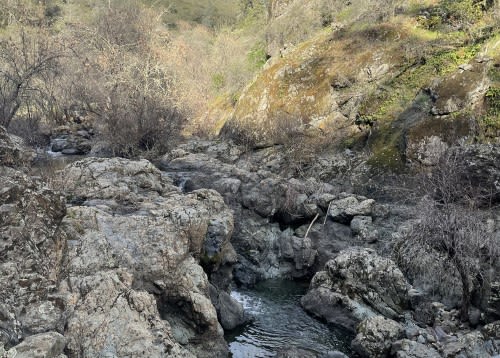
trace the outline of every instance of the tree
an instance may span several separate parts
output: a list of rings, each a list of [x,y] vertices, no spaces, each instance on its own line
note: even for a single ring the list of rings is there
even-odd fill
[[[43,101],[44,92],[40,86],[43,76],[49,75],[57,72],[58,66],[58,61],[62,56],[62,52],[41,36],[28,35],[23,29],[20,34],[18,39],[12,39],[0,41],[0,125],[7,127],[23,105]]]
[[[423,181],[423,188],[426,195],[418,206],[417,221],[403,240],[396,246],[399,260],[408,270],[420,271],[433,267],[432,275],[443,283],[448,280],[455,282],[453,277],[457,277],[462,291],[460,309],[461,319],[467,320],[471,304],[483,309],[488,298],[493,272],[498,263],[500,250],[498,241],[493,232],[488,227],[489,210],[485,210],[484,205],[487,194],[491,192],[483,187],[471,183],[464,164],[457,151],[445,156],[437,169]]]
[[[162,49],[168,42],[166,34],[162,29],[159,17],[135,0],[120,1],[115,0],[109,2],[107,7],[101,7],[92,26],[80,29],[79,40],[75,64],[71,68],[71,75],[65,85],[71,101],[85,110],[93,120],[99,137],[106,143],[113,154],[123,156],[134,156],[143,151],[164,151],[171,145],[179,134],[184,117],[175,104],[172,94],[173,90],[172,75],[161,60]]]

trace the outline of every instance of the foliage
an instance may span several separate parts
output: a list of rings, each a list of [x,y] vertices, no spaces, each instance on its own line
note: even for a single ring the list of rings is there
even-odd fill
[[[482,14],[483,9],[486,2],[481,0],[443,0],[441,5],[449,21],[453,24],[455,24],[461,27],[469,26],[479,20]]]
[[[485,97],[486,103],[486,113],[481,117],[480,123],[483,132],[486,137],[492,138],[497,137],[500,133],[500,87],[491,86],[486,93]]]
[[[257,44],[253,46],[250,50],[248,54],[248,60],[251,66],[256,69],[260,69],[266,63],[267,59],[267,54],[265,48],[262,43],[257,43]]]

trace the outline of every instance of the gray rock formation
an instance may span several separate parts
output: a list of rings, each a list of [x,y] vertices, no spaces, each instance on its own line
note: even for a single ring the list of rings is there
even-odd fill
[[[51,137],[50,150],[53,152],[60,152],[67,155],[84,155],[89,153],[92,148],[92,138],[93,132],[88,130],[75,128],[73,129],[66,126],[62,126],[54,129]]]
[[[8,351],[2,353],[2,348],[0,348],[0,357],[13,358],[67,358],[63,353],[66,342],[65,338],[61,334],[54,332],[45,333],[29,336],[22,342]]]
[[[403,336],[403,327],[398,323],[382,316],[373,316],[361,322],[357,329],[357,335],[352,342],[352,347],[361,357],[372,358],[382,358],[387,356],[391,349],[392,343]]]
[[[184,195],[148,161],[131,161],[123,159],[102,159],[90,158],[70,164],[61,174],[67,180],[66,191],[69,200],[80,205],[70,207],[63,223],[69,241],[67,275],[61,290],[71,313],[66,334],[69,340],[68,349],[74,352],[82,349],[92,355],[115,352],[120,356],[135,355],[145,352],[149,356],[188,354],[174,342],[185,344],[197,357],[225,355],[227,350],[214,306],[210,300],[208,276],[199,264],[203,265],[209,274],[235,262],[235,254],[229,241],[233,228],[233,217],[218,193],[210,190],[200,190]],[[121,341],[135,331],[141,337],[137,343]],[[96,336],[91,333],[102,323],[109,328]],[[133,325],[127,325],[127,317],[137,317]],[[101,318],[92,313],[98,306],[102,312]]]
[[[24,164],[21,147],[15,149],[15,140],[6,134],[0,142],[2,152],[0,171],[0,286],[0,353],[7,357],[64,357],[63,352],[72,356],[222,357],[227,355],[227,348],[216,310],[210,299],[208,277],[213,276],[221,302],[221,317],[228,318],[238,304],[227,294],[231,271],[236,255],[229,241],[233,230],[233,215],[217,192],[209,190],[200,190],[184,195],[149,162],[91,158],[73,163],[60,173],[70,207],[66,208],[64,197],[11,166]]]
[[[325,271],[318,272],[313,278],[308,293],[302,298],[301,303],[306,310],[334,324],[353,330],[356,324],[362,320],[380,314],[392,318],[398,318],[409,305],[409,298],[408,293],[411,287],[407,282],[402,273],[391,260],[378,256],[374,250],[354,247],[343,251],[334,259],[329,261],[325,266]]]
[[[26,336],[60,328],[61,311],[52,296],[56,291],[61,276],[66,244],[65,238],[60,229],[60,224],[65,212],[65,203],[63,197],[15,169],[0,164],[0,287],[0,344],[13,345]],[[12,164],[9,158],[7,164]]]
[[[437,358],[442,357],[435,349],[424,344],[407,339],[403,339],[395,342],[392,345],[391,354],[397,358]]]
[[[354,245],[368,245],[377,241],[380,235],[373,222],[377,216],[375,202],[364,197],[346,193],[338,193],[338,188],[311,178],[306,180],[288,179],[276,173],[283,160],[275,151],[264,149],[254,153],[249,158],[241,156],[241,148],[228,144],[193,141],[165,155],[160,162],[160,166],[173,181],[188,192],[202,188],[214,189],[222,195],[226,203],[233,209],[235,217],[235,228],[232,242],[239,255],[235,273],[236,282],[251,285],[262,279],[277,277],[306,277],[312,275],[341,250]],[[355,221],[349,229],[350,220]]]
[[[35,156],[35,153],[31,150],[25,147],[22,139],[14,135],[7,133],[4,127],[0,126],[0,164],[3,166],[18,167],[16,168],[22,167],[31,163]]]

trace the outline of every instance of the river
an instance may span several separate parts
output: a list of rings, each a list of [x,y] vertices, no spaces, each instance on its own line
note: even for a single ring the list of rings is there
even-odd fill
[[[241,328],[226,334],[230,349],[233,358],[253,358],[274,357],[279,350],[294,346],[314,353],[318,356],[327,356],[328,352],[339,351],[348,355],[352,353],[349,347],[349,343],[353,337],[346,333],[325,324],[308,315],[300,306],[300,298],[305,294],[308,284],[284,280],[269,280],[260,283],[251,289],[237,289],[232,292],[232,296],[244,306],[245,312],[253,318],[251,322]]]

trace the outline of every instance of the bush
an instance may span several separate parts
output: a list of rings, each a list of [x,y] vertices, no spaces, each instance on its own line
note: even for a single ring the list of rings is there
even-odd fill
[[[423,191],[426,195],[417,208],[417,221],[406,236],[396,246],[396,253],[399,261],[413,277],[428,277],[439,287],[458,288],[461,292],[460,312],[463,320],[467,320],[469,311],[471,305],[484,309],[487,303],[493,274],[498,264],[500,249],[494,233],[488,228],[487,221],[489,214],[488,210],[480,210],[480,206],[487,202],[486,196],[495,194],[472,183],[472,179],[468,178],[466,169],[459,152],[455,151],[445,155],[433,173],[423,178],[421,182]]]
[[[483,9],[482,5],[483,1],[471,0],[442,0],[442,7],[449,21],[453,24],[461,28],[464,28],[471,25],[481,18]]]
[[[144,89],[133,89],[126,84],[119,84],[114,87],[105,106],[101,115],[101,136],[109,145],[114,155],[129,157],[135,156],[141,152],[153,152],[157,154],[162,154],[173,145],[178,138],[183,120],[183,116],[167,101],[162,100],[149,93],[145,93]]]
[[[41,116],[45,106],[53,100],[45,90],[46,79],[51,78],[58,75],[58,68],[60,61],[64,54],[63,48],[48,40],[48,36],[42,31],[37,34],[31,34],[22,29],[20,33],[7,40],[0,41],[0,125],[8,127],[19,111],[23,112],[28,119]]]

